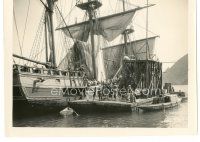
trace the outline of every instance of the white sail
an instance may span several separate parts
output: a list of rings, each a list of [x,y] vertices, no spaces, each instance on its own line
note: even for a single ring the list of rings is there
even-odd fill
[[[104,48],[102,44],[104,42],[100,39],[103,38],[107,40],[107,41],[111,41],[124,32],[126,28],[131,22],[134,15],[136,11],[154,5],[148,5],[150,6],[140,7],[120,13],[114,14],[107,16],[94,19],[93,20],[93,27],[94,35],[98,35],[94,37],[94,44],[95,56],[96,68],[95,66],[96,72],[97,80],[104,80],[106,77],[105,72],[107,72],[106,66],[104,63],[106,57],[104,52],[107,49],[103,50],[100,49]],[[92,58],[92,51],[90,41],[88,41],[90,33],[90,21],[85,21],[83,22],[74,24],[66,27],[67,26],[57,28],[57,30],[62,30],[65,34],[67,36],[76,39],[76,44],[71,48],[76,52],[73,52],[73,56],[75,57],[75,62],[74,64],[78,63],[77,67],[82,65],[86,66],[87,69],[93,77],[94,71],[93,73]],[[115,50],[115,47],[114,49],[107,52],[108,56],[117,56],[115,57],[114,57],[118,65],[117,66],[119,65],[120,56],[122,56],[121,46],[119,44],[119,50]],[[63,23],[59,24],[63,26]],[[61,64],[60,66],[65,66]],[[75,45],[77,44],[78,46]],[[64,64],[64,59],[63,62]],[[119,68],[118,66],[117,69]]]
[[[121,44],[117,45],[104,48],[103,50],[104,64],[105,62],[106,77],[108,78],[112,78],[120,67],[120,63],[122,59],[123,53],[122,55],[124,48],[125,44]],[[149,50],[148,52],[151,57],[154,53],[155,42],[155,38],[158,36],[153,36],[155,37],[150,37],[147,39],[142,39],[130,42],[127,43],[127,48],[126,46],[127,52],[127,56],[131,57],[131,56],[137,59],[138,60],[146,60],[146,50],[147,40],[148,42],[148,46]]]
[[[95,50],[96,56],[95,54],[97,80],[101,81],[102,80],[106,78],[112,78],[120,67],[120,64],[123,54],[122,54],[124,49],[122,48],[126,45],[122,44],[121,44],[104,48],[102,44],[101,37],[97,36],[95,36],[96,46]],[[129,41],[127,45],[128,55],[126,56],[135,56],[136,59],[141,60],[146,60],[146,44],[148,40],[149,53],[151,57],[152,56],[154,52],[155,42],[155,38],[158,36],[153,36],[155,37],[151,37],[130,42]],[[75,43],[77,44],[76,49],[74,46],[73,49],[73,58],[76,58],[75,62],[79,62],[79,66],[81,65],[85,65],[88,70],[91,74],[93,74],[92,61],[92,54],[91,45],[84,42],[77,41],[79,42]],[[68,54],[63,60],[59,66],[59,68],[69,67],[67,66],[69,65],[65,62],[69,59],[66,58],[70,58],[68,56]]]
[[[79,40],[79,41],[83,41],[86,42],[88,40],[90,29],[88,22],[84,22],[79,24],[73,25],[72,25],[68,27],[70,31],[70,34],[69,31],[68,32],[67,28],[61,28],[62,30],[65,34],[66,35],[69,37],[71,37],[71,34],[73,38]]]
[[[98,35],[102,35],[106,40],[111,41],[114,39],[123,32],[130,23],[135,13],[136,9],[132,9],[134,10],[131,10],[115,14],[99,18],[93,20],[94,32],[94,34]],[[84,21],[86,22],[79,23],[72,25],[68,26],[68,29],[65,27],[57,28],[57,30],[62,30],[66,35],[70,37],[72,36],[75,39],[86,42],[87,41],[89,36],[90,26],[89,21]],[[69,31],[67,30],[69,29]],[[68,32],[70,31],[70,33]],[[71,35],[69,34],[71,33]]]
[[[135,13],[135,11],[131,11],[129,12],[124,14],[122,13],[115,15],[102,18],[99,19],[99,22],[97,18],[97,22],[95,24],[95,26],[97,26],[94,31],[96,35],[101,35],[108,41],[112,41],[114,39],[123,32],[130,23],[131,22],[133,17]]]

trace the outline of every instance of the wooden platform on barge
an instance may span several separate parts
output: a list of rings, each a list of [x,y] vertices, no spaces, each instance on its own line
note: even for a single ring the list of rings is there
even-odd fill
[[[144,104],[151,103],[153,99],[154,98],[150,98],[146,99],[137,99],[135,103],[124,102],[118,101],[98,101],[96,100],[92,101],[82,100],[70,101],[69,103],[69,107],[70,107],[76,111],[76,112],[80,114],[86,113],[90,113],[107,112],[130,112],[134,111],[137,106]]]

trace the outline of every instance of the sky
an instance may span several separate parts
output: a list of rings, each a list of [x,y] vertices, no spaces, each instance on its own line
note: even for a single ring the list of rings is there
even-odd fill
[[[160,37],[156,39],[155,53],[161,62],[175,62],[183,56],[188,52],[187,42],[188,22],[188,14],[187,12],[188,8],[187,0],[149,0],[149,4],[157,4],[149,9],[149,14],[148,18],[149,24],[148,29],[153,32],[149,32],[149,36],[159,35]],[[23,53],[23,56],[29,57],[40,19],[43,11],[43,7],[40,0],[30,0],[30,4],[25,35],[23,33],[24,33],[26,17],[28,9],[29,0],[13,0],[14,14],[15,14],[18,32],[20,42],[21,46],[23,41],[23,45],[22,49]],[[66,19],[67,24],[71,24],[82,21],[84,14],[81,10],[75,7],[76,0],[58,0],[57,4]],[[145,38],[146,14],[146,8],[137,12],[136,13],[132,21],[132,24],[135,30],[134,39]],[[109,15],[117,12],[122,11],[122,2],[119,0],[101,0],[103,5],[100,9],[99,12],[101,16]],[[125,6],[127,10],[136,7],[133,5],[143,6],[146,4],[146,0],[125,0],[130,4]],[[16,28],[13,23],[13,33],[14,39],[13,52],[16,54],[20,54],[20,49],[17,36]],[[59,31],[55,31],[57,49],[59,49],[60,43],[59,35]],[[163,70],[173,65],[173,63],[163,63]],[[60,49],[56,54],[59,55],[63,54],[63,50]],[[55,28],[57,27],[58,23],[54,23]],[[70,11],[71,11],[70,16],[67,16]],[[57,62],[61,61],[58,58]],[[23,34],[25,39],[23,40]],[[44,59],[42,54],[42,59]]]

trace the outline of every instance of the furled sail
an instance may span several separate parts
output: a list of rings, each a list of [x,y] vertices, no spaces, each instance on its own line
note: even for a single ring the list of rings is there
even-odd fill
[[[135,12],[138,9],[134,9],[132,10],[131,10],[115,14],[99,18],[93,20],[94,30],[94,34],[98,35],[102,35],[106,40],[111,41],[114,39],[123,32],[130,23],[133,17]],[[87,41],[89,36],[90,26],[89,21],[84,21],[86,22],[79,23],[72,25],[68,26],[68,28],[68,29],[66,27],[57,28],[57,30],[62,30],[66,35],[70,37],[70,36],[69,31],[70,31],[71,34],[73,38],[78,40],[86,42]]]
[[[112,46],[104,48],[103,47],[103,52],[104,62],[105,66],[106,78],[112,78],[120,67],[120,64],[123,54],[122,54],[125,46],[124,44],[120,44],[118,45]],[[146,60],[146,44],[148,40],[149,53],[151,57],[152,56],[154,51],[155,43],[155,38],[158,36],[154,36],[147,39],[142,39],[130,42],[127,43],[127,47],[126,47],[128,55],[127,56],[132,58],[133,57],[138,60]]]

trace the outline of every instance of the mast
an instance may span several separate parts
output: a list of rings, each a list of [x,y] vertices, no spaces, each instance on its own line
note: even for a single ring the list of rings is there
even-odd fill
[[[91,38],[92,52],[92,61],[93,65],[94,79],[96,79],[96,65],[95,54],[95,50],[94,47],[95,49],[94,45],[95,47],[94,42],[94,33],[93,20],[92,21],[93,17],[93,12],[95,12],[91,9],[93,8],[89,9],[88,8],[89,17],[90,25],[91,29],[90,27]],[[89,3],[91,0],[88,0]]]
[[[133,32],[135,31],[132,29],[127,29],[121,34],[123,34],[124,40],[124,49],[123,53],[125,57],[128,53],[127,48],[127,41],[128,35]],[[126,11],[125,6],[125,0],[122,0],[123,4],[123,12],[125,12]]]
[[[148,88],[149,88],[150,77],[149,76],[149,65],[148,61],[150,57],[149,49],[148,38],[148,0],[147,0],[147,4],[146,17],[146,72],[145,83],[146,81],[145,87]]]
[[[124,38],[124,45],[125,43],[124,52],[124,56],[127,55],[127,34],[125,30],[123,34]],[[123,12],[125,12],[125,0],[123,0]]]
[[[149,4],[148,0],[147,0],[147,4],[146,15],[146,59],[147,61],[150,57],[149,52],[148,37],[148,2]]]
[[[93,21],[94,15],[94,11],[102,5],[98,0],[89,0],[86,2],[78,3],[76,6],[83,10],[86,10],[87,11],[89,16],[90,32],[91,39],[92,51],[92,63],[94,75],[94,79],[97,79],[96,68],[95,50],[94,37],[94,28]]]
[[[48,39],[49,37],[49,43],[50,41],[49,46],[50,44],[51,53],[50,51],[52,59],[51,60],[52,68],[56,68],[56,63],[55,48],[54,33],[53,21],[53,17],[54,3],[58,0],[46,0],[47,4],[45,8],[46,8],[46,12],[48,16],[48,19],[46,18],[49,28],[48,27],[49,31],[49,35]]]
[[[48,47],[47,34],[47,15],[45,11],[45,21],[44,22],[45,26],[44,31],[45,29],[45,45],[46,53],[45,51],[46,55],[45,53],[46,57],[46,63],[48,63]]]
[[[123,13],[125,10],[125,0],[121,1],[123,2]]]

